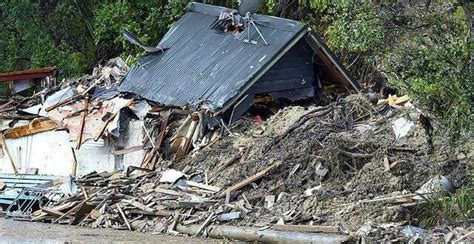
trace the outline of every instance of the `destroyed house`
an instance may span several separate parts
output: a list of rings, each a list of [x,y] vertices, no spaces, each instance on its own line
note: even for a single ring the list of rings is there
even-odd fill
[[[35,172],[39,174],[81,176],[89,173],[129,169],[135,167],[153,170],[160,160],[178,160],[217,141],[223,131],[218,124],[237,121],[253,104],[282,99],[292,101],[310,98],[319,98],[327,88],[339,87],[345,90],[357,89],[357,85],[321,40],[308,26],[296,21],[269,16],[234,14],[235,10],[198,3],[190,3],[187,12],[173,26],[156,47],[146,47],[129,33],[123,32],[127,39],[145,49],[149,53],[138,60],[140,64],[131,68],[119,57],[93,69],[92,73],[73,80],[65,80],[28,97],[15,96],[1,106],[0,119],[0,173],[18,173]]]
[[[230,115],[230,122],[235,121],[253,104],[256,97],[270,95],[272,99],[284,98],[292,101],[309,98],[319,98],[326,86],[357,90],[358,86],[341,64],[319,37],[306,25],[297,21],[270,16],[253,14],[252,18],[254,25],[248,25],[245,29],[237,31],[227,31],[217,28],[223,17],[238,12],[227,8],[198,3],[190,3],[186,14],[179,19],[158,44],[160,51],[147,54],[139,59],[139,65],[132,67],[119,87],[119,91],[134,93],[142,97],[165,105],[188,106],[192,109],[204,109],[209,111],[215,116]]]

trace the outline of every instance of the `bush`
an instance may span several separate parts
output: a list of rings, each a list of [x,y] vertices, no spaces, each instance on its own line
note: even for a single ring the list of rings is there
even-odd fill
[[[406,32],[404,36],[399,36],[402,40],[399,45],[391,50],[384,64],[389,76],[390,84],[411,95],[422,106],[438,118],[441,126],[458,135],[461,130],[472,132],[471,124],[473,120],[472,107],[472,101],[474,101],[473,76],[469,66],[470,56],[470,45],[468,37],[469,27],[466,22],[463,9],[459,6],[453,10],[441,12],[440,8],[422,15],[421,23],[429,23],[429,28],[420,30],[416,32]]]

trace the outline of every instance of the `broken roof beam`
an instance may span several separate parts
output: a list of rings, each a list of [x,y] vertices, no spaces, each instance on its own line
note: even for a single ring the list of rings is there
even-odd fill
[[[57,128],[57,124],[51,120],[47,118],[37,118],[32,121],[28,124],[19,126],[9,129],[8,130],[4,132],[4,137],[8,139],[13,139],[31,135],[56,129]]]
[[[310,30],[305,38],[319,58],[323,61],[326,66],[333,74],[338,80],[332,82],[341,82],[347,87],[351,87],[358,92],[360,88],[357,82],[352,78],[336,56],[332,52],[317,34],[311,30]]]

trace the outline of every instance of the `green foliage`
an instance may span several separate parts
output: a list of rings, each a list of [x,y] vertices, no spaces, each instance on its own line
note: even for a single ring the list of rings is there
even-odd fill
[[[47,66],[56,66],[60,68],[64,76],[72,76],[79,75],[84,71],[84,67],[85,60],[81,54],[75,54],[74,49],[69,46],[63,39],[59,37],[55,40],[53,33],[47,28],[57,21],[48,22],[47,13],[42,12],[42,6],[38,3],[25,0],[17,1],[8,0],[0,3],[0,24],[3,28],[0,38],[1,45],[0,49],[2,60],[0,64],[0,71],[4,72],[8,71]],[[66,30],[59,36],[63,37],[68,30]]]
[[[473,76],[469,66],[470,56],[470,44],[468,38],[468,28],[462,8],[458,7],[452,12],[440,12],[436,11],[425,13],[422,20],[430,24],[429,31],[406,32],[401,38],[405,40],[388,54],[384,67],[390,74],[389,79],[390,83],[402,91],[410,94],[425,108],[433,114],[441,118],[442,125],[454,132],[459,132],[460,127],[471,131],[470,126],[474,118],[472,111],[472,103],[474,99]]]
[[[319,33],[323,34],[328,44],[348,67],[351,74],[368,89],[387,80],[403,94],[410,94],[418,105],[433,116],[441,127],[456,137],[461,133],[467,139],[472,131],[471,125],[474,118],[472,110],[472,101],[474,101],[473,74],[469,67],[471,54],[469,34],[469,22],[462,1],[418,1],[413,3],[397,1],[349,1],[299,0],[300,9],[306,9],[303,20]]]
[[[301,20],[323,36],[355,78],[368,89],[387,80],[402,93],[409,93],[418,104],[429,111],[442,124],[454,131],[471,131],[473,91],[473,75],[469,67],[471,51],[468,21],[462,1],[359,1],[297,0],[291,1],[265,0],[260,12]],[[188,0],[145,0],[141,1],[123,0],[112,1],[102,0],[71,0],[51,1],[29,0],[2,0],[0,4],[0,60],[0,72],[47,66],[58,66],[61,77],[79,76],[98,63],[116,56],[128,57],[143,54],[141,50],[124,39],[121,32],[125,27],[136,35],[147,45],[156,45],[173,23],[184,13]],[[239,0],[202,0],[201,2],[236,8]]]
[[[10,94],[10,90],[8,85],[6,84],[0,84],[0,98],[3,99],[7,98]]]
[[[331,16],[338,16],[327,29],[326,33],[328,44],[337,52],[363,52],[365,53],[369,51],[375,54],[374,49],[379,49],[381,48],[384,36],[384,30],[379,16],[377,16],[373,3],[365,2],[366,3],[348,2],[348,3],[336,6],[330,9]]]
[[[425,228],[428,227],[447,224],[455,225],[459,222],[469,225],[469,219],[473,219],[474,215],[473,205],[474,197],[474,193],[472,187],[467,186],[463,186],[454,193],[452,194],[448,194],[440,193],[424,197],[425,203],[422,204],[416,209],[415,214],[420,220],[420,225]]]
[[[5,0],[0,3],[0,25],[3,29],[0,35],[0,57],[2,61],[0,65],[0,72],[48,66],[55,66],[59,68],[61,77],[69,77],[78,76],[86,72],[97,63],[112,57],[120,55],[128,56],[130,54],[139,55],[141,51],[124,39],[120,33],[125,27],[136,34],[148,45],[155,45],[169,28],[174,21],[184,13],[187,0],[165,0],[131,1],[124,0],[116,1],[94,0],[87,0],[79,2],[75,0],[51,1],[27,0]]]

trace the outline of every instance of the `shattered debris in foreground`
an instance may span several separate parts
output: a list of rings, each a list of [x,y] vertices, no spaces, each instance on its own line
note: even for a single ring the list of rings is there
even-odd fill
[[[4,132],[4,137],[8,139],[64,128],[76,143],[75,148],[80,149],[84,141],[114,136],[122,118],[122,113],[133,113],[133,118],[144,121],[142,145],[114,151],[114,155],[124,155],[137,151],[145,151],[142,161],[126,170],[103,173],[92,172],[79,177],[74,181],[57,181],[34,187],[27,191],[48,192],[40,196],[47,200],[39,204],[41,208],[28,216],[31,220],[103,228],[110,228],[154,233],[210,235],[223,225],[252,227],[262,231],[292,231],[362,238],[368,241],[450,241],[472,238],[468,230],[460,227],[425,230],[414,226],[420,224],[412,217],[417,208],[425,202],[428,196],[458,188],[468,180],[467,158],[447,141],[432,138],[432,126],[422,119],[423,115],[404,97],[398,103],[396,98],[375,106],[363,95],[350,95],[324,106],[288,106],[265,121],[244,118],[232,125],[208,131],[205,113],[194,113],[178,108],[163,107],[116,92],[115,85],[126,74],[115,66],[64,85],[76,88],[76,92],[68,94],[65,90],[57,100],[47,96],[45,105],[40,105],[41,95],[28,99],[14,99],[12,103],[15,107],[2,115],[4,119],[34,120],[26,126],[13,128]],[[20,105],[37,106],[35,115],[14,112]],[[95,86],[99,87],[89,99],[87,93]],[[11,155],[7,155],[14,167]]]

